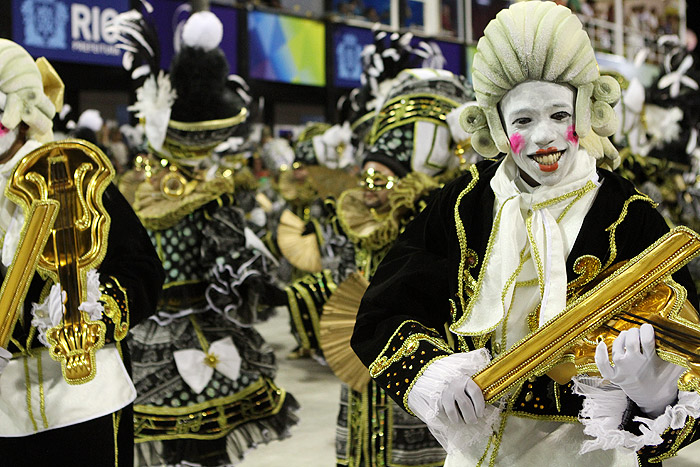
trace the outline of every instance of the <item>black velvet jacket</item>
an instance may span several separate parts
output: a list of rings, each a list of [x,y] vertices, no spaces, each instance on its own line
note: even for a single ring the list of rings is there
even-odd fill
[[[374,378],[387,393],[408,411],[407,395],[416,380],[431,362],[455,351],[467,351],[482,345],[490,348],[490,341],[478,342],[445,331],[446,327],[458,321],[463,314],[461,302],[467,303],[484,258],[493,220],[494,195],[489,184],[500,162],[484,161],[475,165],[471,172],[445,186],[405,230],[378,268],[361,303],[351,344]],[[649,198],[636,190],[630,182],[609,171],[599,170],[601,186],[568,258],[567,269],[568,283],[577,278],[573,270],[576,260],[585,255],[596,256],[604,266],[635,257],[670,229]],[[526,381],[520,389],[514,408],[516,415],[553,421],[575,422],[582,407],[582,398],[571,391],[572,382],[561,386],[546,375]],[[692,419],[683,429],[666,431],[664,444],[645,448],[640,453],[640,459],[652,459],[675,451],[695,438],[695,425]],[[697,308],[697,294],[688,270],[684,267],[672,277],[688,291],[688,300]],[[461,245],[458,233],[457,215],[465,229]],[[463,280],[464,300],[459,297],[459,280]],[[460,274],[462,251],[466,257]],[[633,406],[629,418],[636,414]]]

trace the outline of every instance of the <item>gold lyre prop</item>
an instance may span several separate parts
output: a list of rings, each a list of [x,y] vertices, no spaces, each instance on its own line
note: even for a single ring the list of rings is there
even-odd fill
[[[44,249],[51,232],[59,207],[58,203],[53,200],[37,200],[32,202],[27,220],[12,263],[9,267],[0,291],[0,346],[4,348],[8,347],[15,325],[19,317],[23,303],[40,256]]]
[[[685,227],[677,227],[639,255],[621,266],[585,293],[571,301],[564,311],[519,342],[472,377],[482,390],[486,401],[492,402],[529,377],[546,373],[569,356],[572,363],[592,362],[596,342],[586,342],[591,339],[612,340],[621,329],[619,323],[636,324],[650,322],[654,325],[657,336],[657,353],[664,359],[684,366],[688,370],[680,377],[679,388],[686,390],[700,390],[700,325],[683,318],[686,293],[670,279],[671,275],[700,253],[700,235]],[[650,314],[638,310],[653,307],[659,312]]]
[[[63,376],[69,384],[81,384],[93,379],[96,371],[95,352],[104,345],[106,327],[102,321],[90,319],[87,313],[79,310],[79,306],[87,297],[87,272],[100,264],[106,253],[110,219],[102,203],[102,195],[114,176],[114,171],[106,155],[96,146],[86,141],[70,139],[46,144],[28,154],[17,166],[6,189],[6,195],[23,209],[28,220],[33,206],[40,202],[59,205],[58,212],[44,249],[39,253],[35,268],[42,276],[60,284],[65,293],[63,319],[59,325],[47,331],[51,357],[61,363]],[[29,229],[25,229],[23,243],[31,242]],[[33,264],[13,264],[13,268],[31,268]],[[3,295],[13,290],[3,290]],[[16,260],[23,261],[17,255]]]

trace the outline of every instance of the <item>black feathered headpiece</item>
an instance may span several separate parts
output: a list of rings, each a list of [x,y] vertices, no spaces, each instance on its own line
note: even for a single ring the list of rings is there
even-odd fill
[[[146,133],[150,146],[165,157],[177,159],[199,159],[208,157],[217,145],[232,136],[246,134],[251,100],[245,80],[235,75],[229,75],[229,65],[223,52],[219,47],[223,34],[223,26],[218,18],[208,10],[192,14],[181,29],[182,33],[181,41],[176,40],[180,47],[172,61],[169,76],[158,69],[159,51],[157,37],[151,22],[138,11],[132,10],[117,17],[111,26],[118,34],[120,45],[130,57],[124,59],[124,64],[135,79],[148,75],[144,83],[137,91],[137,101],[131,108],[146,125]],[[142,0],[146,14],[153,10],[148,3]],[[135,57],[142,64],[137,67]]]

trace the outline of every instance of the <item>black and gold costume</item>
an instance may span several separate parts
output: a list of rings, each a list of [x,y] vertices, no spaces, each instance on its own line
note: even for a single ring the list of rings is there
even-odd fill
[[[148,223],[150,237],[163,262],[166,278],[156,317],[135,329],[130,337],[134,353],[135,382],[138,394],[135,404],[135,434],[137,445],[137,458],[146,463],[157,462],[177,463],[184,460],[210,465],[226,464],[257,444],[286,436],[288,427],[297,421],[292,412],[297,406],[294,398],[273,383],[276,367],[273,351],[252,326],[260,317],[268,315],[270,308],[261,304],[261,299],[282,298],[281,293],[273,284],[270,259],[246,246],[244,211],[233,204],[231,194],[223,193],[177,220],[158,227]],[[216,370],[201,392],[194,391],[182,378],[175,363],[174,352],[187,349],[199,349],[206,353],[211,343],[230,337],[242,359],[240,373],[234,380]],[[152,195],[150,185],[146,185],[137,193],[149,200]],[[173,204],[163,198],[162,204]]]
[[[455,352],[465,352],[483,347],[494,353],[490,334],[468,338],[444,331],[463,316],[463,304],[468,304],[485,257],[493,219],[494,194],[489,184],[500,162],[484,161],[473,166],[470,172],[444,187],[398,239],[377,270],[361,305],[352,341],[353,349],[368,367],[376,382],[394,400],[408,411],[407,396],[415,381],[432,361]],[[599,178],[602,183],[596,198],[584,221],[567,261],[568,283],[577,278],[572,268],[578,258],[588,254],[598,258],[604,267],[636,256],[668,231],[667,224],[647,196],[635,190],[631,183],[613,173],[599,169]],[[529,379],[509,397],[505,415],[563,423],[577,423],[583,398],[572,393],[571,383],[560,385],[546,376]],[[684,429],[666,431],[663,445],[646,447],[637,453],[642,462],[670,454],[698,437],[695,422],[690,416]],[[697,295],[687,268],[674,274],[674,280],[686,288],[690,302],[697,308]],[[623,423],[628,431],[636,431],[632,420],[635,410],[633,406]],[[494,434],[492,442],[500,443],[500,434]],[[459,296],[460,284],[466,296]],[[579,447],[572,447],[574,454]]]

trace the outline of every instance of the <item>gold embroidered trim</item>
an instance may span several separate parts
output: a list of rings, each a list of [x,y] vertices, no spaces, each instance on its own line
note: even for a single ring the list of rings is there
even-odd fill
[[[520,259],[519,264],[515,270],[508,279],[501,293],[501,304],[504,305],[506,294],[512,283],[516,280],[529,256],[525,254],[527,247],[524,247],[519,254]],[[507,348],[507,327],[509,316],[515,302],[515,294],[517,290],[517,282],[507,311],[502,321],[501,348],[504,352]]]
[[[31,357],[27,357],[23,359],[25,374],[26,398],[28,415],[32,423],[34,431],[38,431],[38,426],[33,413],[31,397],[31,382],[29,373],[29,369],[28,360]]]
[[[113,432],[114,453],[115,467],[118,467],[119,463],[118,452],[118,429],[122,414],[122,410],[118,410],[118,411],[112,414]]]
[[[544,272],[544,268],[540,254],[535,240],[534,235],[532,228],[533,217],[532,212],[528,212],[528,217],[526,221],[526,226],[527,234],[529,238],[533,259],[536,267],[538,278],[540,297],[541,299],[544,295],[544,285],[545,281]]]
[[[417,324],[420,328],[435,332],[437,335],[437,331],[435,329],[426,327],[421,323],[415,320],[406,320],[399,325],[389,338],[383,349],[380,351],[379,355],[372,364],[373,365],[388,351],[389,347],[394,339],[397,335],[401,336],[400,332],[404,325],[411,323]]]
[[[185,131],[202,131],[224,129],[239,124],[245,120],[248,113],[247,109],[244,106],[237,115],[228,118],[193,122],[186,122],[176,121],[171,119],[168,123],[168,127],[178,130]]]
[[[375,385],[371,384],[363,390],[361,398],[361,426],[359,431],[360,441],[359,443],[362,447],[362,451],[357,451],[356,464],[357,466],[361,466],[360,457],[363,453],[365,459],[370,459],[369,452],[369,443],[366,441],[368,437],[367,431],[369,426],[369,387],[374,387]]]
[[[529,287],[536,286],[540,285],[538,279],[531,279],[531,280],[516,282],[516,288]]]
[[[40,353],[37,357],[37,367],[39,388],[40,402],[40,411],[44,428],[47,429],[49,428],[48,419],[47,419],[45,403],[45,394],[43,378],[43,365]]]
[[[446,126],[446,117],[449,112],[460,105],[451,99],[436,95],[420,93],[398,96],[384,104],[374,121],[369,138],[370,144],[374,144],[380,136],[396,127],[406,125],[419,120]]]
[[[561,195],[555,198],[545,201],[536,204],[532,206],[532,210],[537,210],[551,206],[571,197],[575,197],[579,198],[584,195],[589,191],[596,188],[596,184],[590,180],[584,185],[584,186],[578,189]],[[559,218],[563,217],[563,213]]]
[[[555,415],[540,415],[534,414],[527,412],[522,412],[514,410],[511,415],[521,418],[525,418],[538,420],[543,421],[548,421],[566,423],[580,423],[578,417],[571,416]]]
[[[649,459],[649,462],[653,463],[657,463],[675,456],[680,446],[687,436],[693,431],[696,419],[688,415],[688,418],[684,426],[681,431],[676,437],[672,445],[669,450],[655,457]],[[671,429],[669,428],[665,431],[667,432]]]
[[[183,280],[179,281],[169,282],[163,286],[163,290],[165,290],[174,287],[186,286],[199,284],[203,282],[201,279],[192,279],[188,280]]]
[[[461,222],[457,227],[461,251],[462,251],[458,273],[458,294],[464,311],[462,316],[459,321],[451,325],[450,330],[455,333],[465,335],[455,329],[463,324],[471,313],[475,303],[472,299],[467,306],[465,304],[463,294],[463,285],[464,281],[460,279],[465,276],[463,264],[465,260],[464,250],[462,250],[462,237],[465,239],[464,244],[466,247],[466,233]],[[479,272],[479,276],[473,293],[473,297],[479,294],[485,273],[487,265],[490,259],[494,240],[500,227],[500,222],[503,208],[508,200],[505,201],[499,209],[495,218],[484,257],[483,264]],[[490,328],[479,334],[489,333],[498,328],[498,323]],[[455,215],[457,220],[460,199],[459,197],[455,205]],[[460,235],[460,228],[462,232]]]
[[[383,355],[374,361],[369,368],[371,378],[376,378],[382,374],[388,367],[406,357],[413,355],[418,349],[420,345],[420,341],[427,341],[436,347],[448,353],[453,353],[452,349],[442,340],[423,333],[416,333],[409,336],[404,340],[401,346],[394,354],[389,357]]]
[[[111,319],[114,325],[114,341],[118,342],[124,339],[128,333],[130,326],[130,316],[128,298],[126,290],[119,282],[117,278],[113,276],[109,276],[110,281],[103,284],[101,288],[109,289],[113,289],[115,284],[121,295],[119,302],[117,298],[105,293],[101,295],[100,301],[104,302],[104,315]],[[124,313],[121,312],[123,308]]]
[[[605,230],[610,232],[609,238],[610,246],[610,257],[602,269],[603,271],[613,263],[617,255],[617,247],[615,237],[617,228],[624,220],[628,212],[629,205],[636,200],[640,200],[648,202],[654,207],[657,205],[648,196],[638,192],[638,195],[633,195],[625,201],[620,215],[618,219]]]
[[[142,405],[134,405],[135,425],[135,443],[159,440],[186,439],[217,439],[227,435],[240,424],[256,419],[276,415],[282,409],[287,392],[275,386],[273,382],[265,377],[261,377],[248,387],[231,396],[219,398],[185,407],[161,407]],[[246,417],[238,417],[235,423],[228,423],[228,418],[231,414],[231,410],[242,409]],[[204,423],[218,424],[208,433],[198,433]],[[261,396],[265,399],[261,401],[244,401],[252,396]],[[162,434],[144,434],[143,430],[151,430],[165,432]],[[269,407],[261,407],[269,403]],[[245,402],[245,408],[241,407]]]
[[[193,314],[189,314],[189,319],[192,325],[198,340],[201,348],[203,352],[208,354],[210,344],[209,343],[204,335],[198,322]]]
[[[460,307],[463,312],[461,318],[457,322],[450,326],[450,330],[462,323],[466,318],[466,303],[464,297],[464,279],[466,276],[465,266],[467,259],[468,251],[466,233],[464,226],[459,215],[459,206],[463,197],[473,189],[479,179],[479,174],[475,165],[471,165],[469,169],[472,179],[466,188],[459,194],[455,204],[454,215],[456,231],[460,248],[460,262],[458,268],[458,290],[457,294],[460,300]]]
[[[508,401],[507,406],[502,415],[501,421],[498,432],[491,437],[494,438],[494,445],[489,462],[489,467],[494,467],[497,456],[499,451],[508,417],[513,413],[512,409],[522,388],[521,387],[511,395]]]

